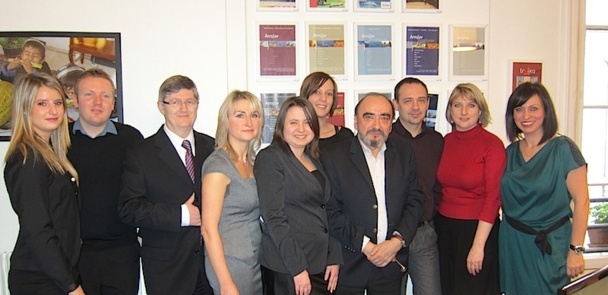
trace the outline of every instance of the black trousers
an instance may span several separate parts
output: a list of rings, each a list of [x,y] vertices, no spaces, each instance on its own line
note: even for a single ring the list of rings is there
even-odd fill
[[[41,272],[9,269],[8,280],[9,290],[11,295],[64,295],[67,294],[58,287],[50,277]]]
[[[140,276],[140,261],[139,257],[140,249],[139,244],[135,238],[131,244],[105,248],[83,245],[81,249],[81,253],[79,263],[79,271],[81,275],[83,289],[87,295],[134,295],[138,293]]]
[[[278,273],[262,266],[261,265],[263,285],[263,291],[264,295],[295,295],[295,287],[293,278],[290,274]],[[311,295],[331,295],[327,289],[328,284],[324,279],[324,272],[319,274],[308,274],[312,285]]]

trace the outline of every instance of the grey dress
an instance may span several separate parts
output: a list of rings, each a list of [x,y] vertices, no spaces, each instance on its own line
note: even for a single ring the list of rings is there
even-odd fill
[[[241,176],[225,151],[217,148],[206,160],[203,165],[202,172],[203,178],[206,174],[216,172],[224,174],[230,179],[230,183],[227,187],[219,224],[219,232],[222,240],[226,261],[231,275],[241,294],[262,294],[262,285],[260,268],[258,258],[261,240],[261,231],[259,223],[259,202],[255,177],[246,179]],[[220,294],[220,285],[206,253],[205,264],[207,277],[213,289],[215,294]]]

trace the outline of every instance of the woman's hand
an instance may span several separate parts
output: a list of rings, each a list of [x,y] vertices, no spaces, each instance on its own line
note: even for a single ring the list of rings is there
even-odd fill
[[[309,276],[308,272],[305,270],[304,271],[294,277],[295,293],[297,295],[309,295],[311,292],[311,285]]]
[[[231,282],[226,284],[222,284],[220,287],[220,294],[223,295],[239,295],[239,291],[236,285],[231,280]]]
[[[68,295],[85,295],[84,290],[83,291],[82,286],[78,286],[76,289],[68,293]]]
[[[467,269],[470,274],[475,276],[476,275],[482,270],[483,265],[484,253],[484,249],[483,247],[479,247],[473,246],[470,250],[468,254],[466,262],[467,262]]]
[[[338,277],[339,271],[339,265],[328,265],[326,268],[324,277],[325,281],[327,281],[328,285],[327,289],[330,293],[334,292],[337,286]]]
[[[576,277],[583,273],[585,268],[585,264],[583,255],[581,254],[573,253],[575,252],[569,250],[568,252],[567,259],[567,266],[566,264],[567,275],[572,278]]]

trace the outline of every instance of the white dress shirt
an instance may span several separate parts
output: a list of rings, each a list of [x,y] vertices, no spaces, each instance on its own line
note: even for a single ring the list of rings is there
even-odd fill
[[[385,158],[384,154],[387,146],[384,143],[381,147],[377,157],[374,157],[371,150],[359,139],[367,164],[371,177],[377,201],[377,214],[378,218],[376,230],[377,228],[377,245],[385,241],[388,229],[388,222],[385,197]],[[370,240],[367,236],[363,236],[362,251]]]

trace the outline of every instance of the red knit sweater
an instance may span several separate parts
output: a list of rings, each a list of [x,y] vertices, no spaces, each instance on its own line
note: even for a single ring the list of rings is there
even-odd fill
[[[443,187],[442,194],[438,209],[440,214],[450,218],[468,220],[482,220],[493,224],[498,213],[498,209],[501,205],[500,192],[500,181],[506,165],[506,154],[503,143],[498,137],[478,125],[470,130],[461,132],[455,130],[445,136],[445,143],[437,173],[437,178]]]

